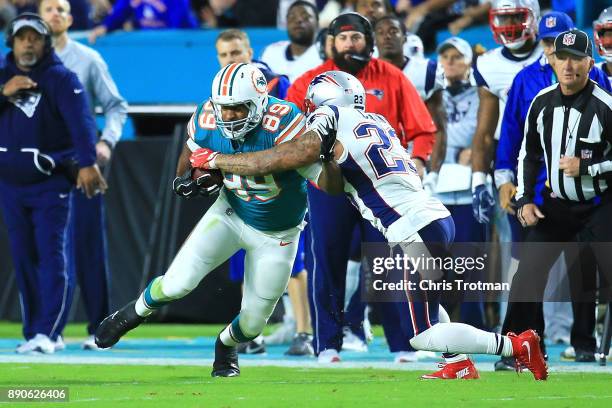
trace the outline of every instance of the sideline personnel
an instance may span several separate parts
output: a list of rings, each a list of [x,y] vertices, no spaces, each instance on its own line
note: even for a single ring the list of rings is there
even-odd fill
[[[16,349],[18,353],[40,352],[53,353],[66,322],[71,303],[75,279],[66,266],[65,249],[71,191],[74,183],[89,197],[106,190],[106,183],[95,163],[96,157],[94,142],[95,128],[86,94],[76,75],[64,67],[52,49],[50,29],[37,14],[23,13],[10,23],[6,43],[12,50],[7,57],[7,65],[0,70],[0,175],[0,198],[8,231],[17,284],[21,297],[24,336],[27,342]]]

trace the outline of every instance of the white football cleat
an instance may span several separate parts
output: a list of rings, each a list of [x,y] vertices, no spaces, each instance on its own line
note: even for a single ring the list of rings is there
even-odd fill
[[[36,334],[34,338],[31,339],[25,343],[17,347],[16,353],[21,354],[29,354],[34,353],[51,354],[55,352],[55,343],[47,336],[43,334]]]
[[[54,343],[54,348],[56,352],[59,351],[63,350],[67,347],[66,346],[63,340],[63,338],[60,334],[60,336],[58,336],[56,341]]]
[[[343,338],[342,351],[368,352],[368,348],[367,344],[352,332],[349,327],[343,327]]]
[[[327,349],[318,354],[318,362],[321,363],[325,364],[332,363],[337,363],[341,361],[338,351],[334,349]]]

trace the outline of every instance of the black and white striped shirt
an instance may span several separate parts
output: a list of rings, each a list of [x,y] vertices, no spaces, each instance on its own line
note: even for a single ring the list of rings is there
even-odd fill
[[[586,87],[576,95],[567,107],[565,103],[559,85],[556,84],[542,90],[534,99],[529,109],[525,126],[525,135],[519,157],[517,199],[519,206],[532,202],[535,195],[536,179],[544,160],[547,174],[547,185],[557,197],[572,201],[585,202],[603,194],[612,182],[612,96],[590,79]],[[559,167],[559,159],[564,156],[580,158],[580,177],[567,177]]]

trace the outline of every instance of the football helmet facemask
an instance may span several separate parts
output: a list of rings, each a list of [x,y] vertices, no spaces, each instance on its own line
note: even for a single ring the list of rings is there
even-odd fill
[[[535,39],[537,34],[537,30],[540,17],[540,8],[537,0],[494,0],[491,8],[489,12],[489,23],[496,42],[512,50],[520,49],[529,39]]]
[[[252,64],[238,63],[232,63],[221,69],[216,75],[212,83],[211,102],[217,127],[226,138],[234,140],[242,140],[252,130],[260,124],[268,101],[268,92],[266,79],[262,72]],[[223,106],[238,106],[245,105],[249,112],[245,118],[229,121],[223,120],[222,111]]]
[[[612,32],[612,7],[605,8],[593,23],[594,38],[597,49],[600,55],[608,62],[612,62],[612,35],[606,35],[607,30]]]

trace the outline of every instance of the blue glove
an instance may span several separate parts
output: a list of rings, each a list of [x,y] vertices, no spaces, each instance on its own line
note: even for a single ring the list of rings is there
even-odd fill
[[[476,187],[476,188],[472,195],[473,199],[472,208],[473,206],[473,214],[476,220],[480,223],[489,223],[495,205],[495,201],[484,184]]]

